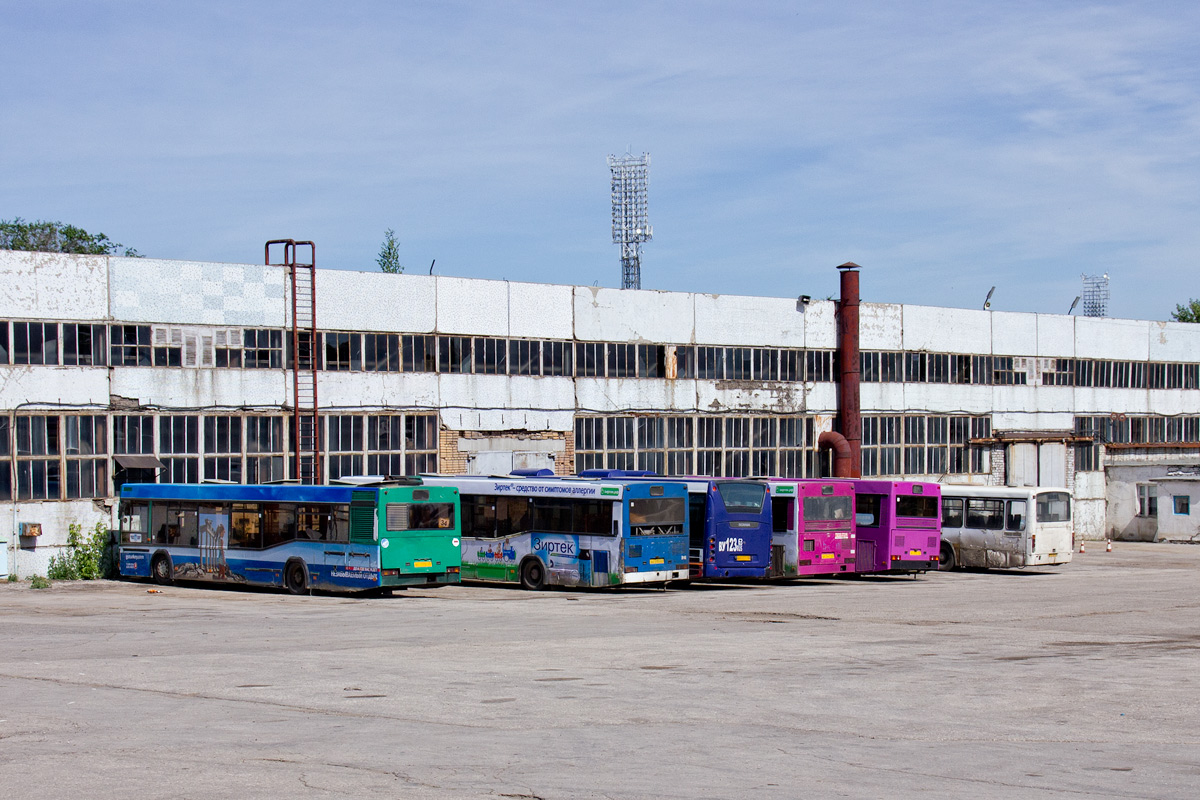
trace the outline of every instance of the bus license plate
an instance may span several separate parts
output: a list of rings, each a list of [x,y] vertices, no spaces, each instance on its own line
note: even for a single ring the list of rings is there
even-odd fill
[[[910,550],[909,553],[910,556],[920,556],[922,555],[922,551],[918,550]]]
[[[836,553],[824,553],[820,555],[822,559],[831,559],[836,558]]]
[[[737,561],[741,562],[742,561],[751,561],[753,556],[747,555],[739,555],[735,557]]]
[[[665,563],[663,558],[652,558],[649,560],[649,564],[654,565],[660,565]]]
[[[414,568],[425,568],[432,567],[433,563],[432,560],[418,560],[413,562]]]

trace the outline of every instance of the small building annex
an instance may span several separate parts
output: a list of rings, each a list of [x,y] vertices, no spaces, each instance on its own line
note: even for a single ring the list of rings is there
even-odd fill
[[[562,474],[597,466],[686,474],[807,476],[829,473],[829,457],[817,446],[821,433],[838,428],[838,314],[833,301],[630,290],[312,269],[316,341],[294,346],[290,267],[0,251],[0,530],[9,572],[41,572],[71,523],[114,522],[116,487],[124,481],[271,481],[295,476],[299,450],[315,452],[323,481],[343,475],[428,472],[506,473],[515,467],[549,467]],[[867,302],[860,305],[862,474],[958,482],[1061,485],[1075,494],[1077,532],[1092,538],[1158,536],[1145,497],[1159,476],[1200,461],[1200,325],[942,308]],[[295,425],[298,390],[302,407],[317,404],[317,442]],[[314,375],[311,401],[297,372]]]

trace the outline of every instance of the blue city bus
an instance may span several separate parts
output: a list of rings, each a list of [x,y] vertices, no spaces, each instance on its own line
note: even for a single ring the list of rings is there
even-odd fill
[[[703,477],[662,477],[646,471],[614,470],[584,470],[579,477],[629,481],[664,480],[685,484],[689,495],[689,567],[691,580],[710,580],[734,578],[763,579],[770,577],[772,532],[772,515],[766,482],[761,480]]]
[[[281,587],[297,595],[311,590],[348,591],[438,586],[460,580],[459,499],[454,489],[423,486],[411,478],[398,484],[371,487],[339,486],[200,484],[125,484],[121,491],[118,559],[120,575],[168,584],[176,580]]]
[[[601,481],[521,475],[499,477],[421,475],[424,484],[458,489],[462,504],[462,579],[519,583],[529,591],[547,586],[604,587],[637,584],[657,584],[688,579],[687,546],[688,505],[686,488],[675,482],[649,482]]]

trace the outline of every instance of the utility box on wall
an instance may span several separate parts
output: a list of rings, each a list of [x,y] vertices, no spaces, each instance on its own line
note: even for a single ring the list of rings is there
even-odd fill
[[[41,523],[29,522],[21,522],[19,525],[19,534],[21,538],[27,540],[24,544],[31,546],[36,544],[36,537],[40,537],[42,533],[42,528]]]

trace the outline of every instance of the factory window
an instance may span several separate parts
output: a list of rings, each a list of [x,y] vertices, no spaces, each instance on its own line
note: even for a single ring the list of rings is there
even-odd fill
[[[404,447],[404,417],[400,415],[372,415],[367,418],[367,473],[372,475],[397,476],[405,474],[405,469],[403,453]]]
[[[60,453],[60,417],[56,415],[17,415],[16,420],[17,500],[58,500],[61,492]]]
[[[948,473],[949,418],[944,416],[932,416],[927,418],[927,474],[934,475],[941,475]]]
[[[880,380],[883,382],[903,382],[903,368],[904,364],[903,359],[903,353],[897,352],[882,352],[880,355]]]
[[[11,446],[11,433],[10,418],[4,414],[0,419],[0,500],[8,501],[12,499]]]
[[[199,417],[194,415],[182,415],[180,416],[160,416],[159,421],[159,441],[160,459],[167,467],[160,477],[161,482],[180,483],[199,483]]]
[[[436,414],[405,414],[405,474],[411,475],[438,472],[438,419]]]
[[[630,470],[635,469],[635,460],[634,419],[630,417],[608,417],[605,422],[605,437],[606,449],[605,468],[609,469]]]
[[[752,352],[750,348],[739,348],[731,347],[725,349],[725,378],[731,380],[753,380],[752,361]]]
[[[216,480],[240,483],[242,479],[242,418],[234,416],[205,416],[204,421],[204,480]]]
[[[919,475],[926,474],[926,418],[922,416],[907,416],[903,418],[904,432],[903,456],[904,462],[904,474],[913,475]]]
[[[9,364],[10,355],[9,340],[9,321],[0,321],[0,365],[5,365]]]
[[[779,474],[777,467],[778,445],[778,420],[764,416],[750,419],[751,436],[750,441],[750,466],[747,474],[757,476],[774,476]]]
[[[1070,386],[1074,384],[1074,366],[1071,359],[1057,358],[1049,360],[1048,366],[1042,371],[1042,384],[1049,386]]]
[[[774,349],[759,348],[754,350],[752,356],[754,376],[757,380],[768,381],[776,381],[780,379],[779,362],[779,351]]]
[[[696,348],[697,362],[696,378],[714,380],[721,380],[725,378],[725,348],[701,346]]]
[[[570,342],[548,341],[542,344],[542,374],[548,376],[565,376],[570,377],[572,373],[572,347]]]
[[[332,480],[347,475],[363,475],[363,436],[364,418],[356,415],[331,415],[324,418],[327,432],[328,479]]]
[[[811,420],[807,420],[797,417],[784,417],[779,419],[778,425],[779,437],[778,475],[782,477],[802,477],[805,473],[804,453],[805,431],[805,422],[811,424]]]
[[[357,371],[361,369],[362,360],[361,355],[362,338],[359,334],[351,333],[327,332],[322,335],[324,362],[324,369],[328,371]]]
[[[364,335],[365,341],[363,356],[363,369],[367,371],[390,372],[400,372],[401,353],[400,338],[397,334],[368,334]]]
[[[403,335],[402,340],[402,348],[403,368],[404,372],[437,372],[436,336],[428,335]]]
[[[904,358],[905,362],[905,381],[910,382],[928,382],[926,354],[917,352],[918,353],[906,353]]]
[[[246,466],[246,474],[247,482],[256,484],[285,479],[287,477],[284,456],[283,417],[252,416],[245,419],[245,433],[247,457]]]
[[[794,350],[780,350],[780,358],[779,381],[797,382],[803,380],[803,367],[804,363],[802,351]]]
[[[172,328],[156,326],[152,329],[153,339],[153,360],[155,366],[164,367],[178,367],[183,365],[183,332],[181,328]]]
[[[243,363],[246,368],[258,369],[283,368],[283,332],[278,329],[246,329],[243,333]],[[307,367],[311,356],[305,357],[305,349],[302,345],[301,360],[301,368]]]
[[[154,454],[153,435],[153,418],[149,416],[136,416],[118,415],[113,417],[114,445],[113,453],[118,454],[133,454],[150,455]]]
[[[1150,518],[1158,516],[1157,501],[1157,486],[1154,484],[1137,484],[1138,510],[1138,516]]]
[[[598,469],[603,468],[603,431],[604,417],[578,417],[575,421],[575,472],[591,469]]]
[[[635,345],[627,344],[610,343],[607,347],[607,377],[612,378],[628,378],[637,376],[637,349]]]
[[[58,323],[22,322],[13,322],[13,365],[58,365]]]
[[[63,365],[102,366],[107,364],[106,326],[99,324],[85,324],[63,323]]]
[[[64,450],[66,457],[66,495],[67,499],[103,497],[108,495],[107,421],[105,416],[100,415],[64,416]]]
[[[692,450],[694,441],[693,436],[693,419],[689,417],[665,417],[666,433],[666,449],[662,474],[667,475],[688,475],[693,474]]]
[[[1190,515],[1190,496],[1186,495],[1177,495],[1173,497],[1173,510],[1176,515]]]
[[[581,342],[575,344],[575,364],[577,377],[605,377],[604,343],[588,342]]]
[[[720,476],[724,475],[723,468],[722,448],[723,436],[723,419],[715,416],[702,416],[697,419],[696,458],[697,471],[704,475]]]
[[[806,354],[806,370],[805,379],[809,382],[830,382],[834,380],[833,359],[833,352],[809,350]]]
[[[540,343],[536,341],[518,340],[510,340],[509,345],[509,366],[510,374],[525,376],[536,376],[540,374]]]
[[[636,461],[638,470],[645,470],[661,475],[665,474],[666,459],[664,450],[665,440],[665,420],[661,417],[639,417],[636,421],[637,434]]]
[[[662,345],[637,345],[637,376],[644,378],[663,378],[667,376],[666,361],[666,347]]]
[[[860,379],[864,382],[876,382],[880,381],[879,353],[875,352],[860,352]]]
[[[478,337],[474,339],[474,370],[475,374],[502,375],[507,374],[507,344],[505,339]]]
[[[439,371],[443,373],[470,373],[472,364],[471,347],[471,338],[459,336],[441,336],[438,341]]]
[[[675,365],[675,377],[679,379],[691,379],[696,377],[696,363],[695,348],[691,346],[678,345],[669,348],[668,361],[673,358]]]
[[[214,344],[215,366],[221,368],[231,368],[242,367],[242,352],[241,345],[243,338],[242,331],[235,329],[219,329],[214,331]]]

